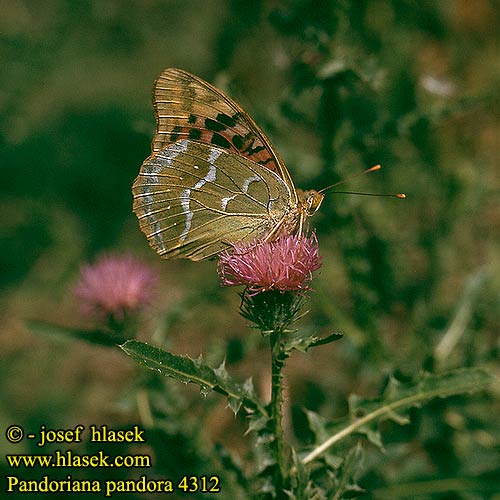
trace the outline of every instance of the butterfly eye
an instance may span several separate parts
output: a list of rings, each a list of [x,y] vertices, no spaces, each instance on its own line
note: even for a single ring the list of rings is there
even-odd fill
[[[318,192],[314,190],[310,190],[308,191],[302,192],[301,197],[302,203],[301,201],[302,208],[307,214],[309,216],[313,215],[319,208],[323,200],[324,196],[323,194]]]
[[[315,190],[311,190],[310,192],[309,203],[309,209],[308,211],[309,215],[313,215],[319,208],[324,198],[324,194],[319,193]]]

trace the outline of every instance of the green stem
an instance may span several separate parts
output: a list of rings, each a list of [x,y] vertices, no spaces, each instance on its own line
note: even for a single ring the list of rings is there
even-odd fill
[[[273,450],[277,465],[275,476],[275,483],[278,499],[284,498],[284,489],[286,482],[287,471],[283,434],[282,416],[283,394],[283,376],[282,371],[287,356],[283,349],[281,338],[281,332],[277,331],[270,334],[270,343],[272,359],[272,381],[271,404],[271,424],[274,437],[273,446]]]

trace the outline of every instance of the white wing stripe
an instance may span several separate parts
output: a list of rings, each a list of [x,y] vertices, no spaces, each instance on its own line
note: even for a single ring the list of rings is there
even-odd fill
[[[180,200],[183,212],[186,216],[185,227],[180,237],[180,241],[184,241],[188,234],[191,227],[191,223],[193,216],[193,212],[190,208],[190,201],[191,189],[187,188],[182,192],[180,196]],[[216,179],[216,169],[215,165],[211,162],[208,173],[204,178],[199,180],[193,187],[192,189],[199,189],[208,182],[214,182]]]

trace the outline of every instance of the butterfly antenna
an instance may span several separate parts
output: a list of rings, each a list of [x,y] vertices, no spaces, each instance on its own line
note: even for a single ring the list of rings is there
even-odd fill
[[[381,165],[375,165],[375,166],[347,177],[335,183],[324,188],[317,192],[321,193],[334,187],[349,181],[353,179],[371,172],[381,169]]]
[[[318,191],[319,194],[325,191],[368,173],[382,169],[381,165],[376,165],[363,171],[352,175],[335,183],[324,188]],[[386,197],[384,196],[395,197],[401,199],[405,199],[406,195],[403,193],[389,194],[367,193],[348,191],[335,191],[335,193],[344,194],[354,194],[366,196],[377,196]]]
[[[386,194],[374,193],[357,192],[351,191],[335,191],[336,194],[350,194],[366,196],[390,197],[395,197],[401,199],[405,199],[406,195],[403,193]]]

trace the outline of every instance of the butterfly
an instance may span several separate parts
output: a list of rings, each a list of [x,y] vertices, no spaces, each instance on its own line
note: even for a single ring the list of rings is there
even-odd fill
[[[281,236],[303,231],[305,220],[316,212],[325,196],[316,190],[303,191],[295,188],[291,177],[282,159],[268,138],[244,109],[221,91],[198,77],[182,70],[171,68],[163,71],[155,83],[153,97],[157,129],[153,139],[151,155],[144,161],[132,189],[134,199],[133,209],[150,244],[162,258],[186,258],[196,261],[214,256],[235,243],[257,240],[271,241]]]

